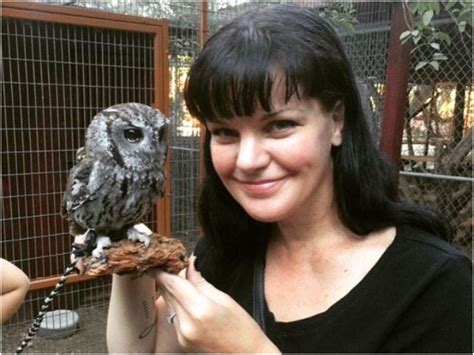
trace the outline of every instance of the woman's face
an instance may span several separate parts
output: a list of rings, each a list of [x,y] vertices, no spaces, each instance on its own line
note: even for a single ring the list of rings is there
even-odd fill
[[[262,222],[272,222],[283,221],[296,216],[304,216],[319,208],[325,208],[331,205],[333,196],[333,167],[330,147],[340,145],[342,140],[341,132],[343,126],[344,106],[340,104],[331,112],[325,112],[319,101],[313,99],[301,101],[294,97],[287,103],[282,100],[273,101],[273,111],[268,113],[260,109],[250,117],[240,117],[208,123],[207,127],[211,133],[210,147],[213,164],[217,173],[230,193],[241,206],[255,219]]]

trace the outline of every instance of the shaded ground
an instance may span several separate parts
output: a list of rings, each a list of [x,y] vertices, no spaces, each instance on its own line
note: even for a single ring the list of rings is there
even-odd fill
[[[86,353],[107,353],[105,335],[108,304],[90,307],[77,310],[80,318],[80,327],[73,335],[63,339],[47,339],[36,335],[28,347],[24,350],[23,354],[34,353],[52,353],[63,354]],[[29,322],[24,324],[8,326],[2,328],[1,346],[2,354],[10,354],[14,353],[16,347],[20,342],[30,326]]]

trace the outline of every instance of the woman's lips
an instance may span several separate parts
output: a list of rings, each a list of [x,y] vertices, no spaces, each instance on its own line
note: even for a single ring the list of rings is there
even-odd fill
[[[277,190],[283,180],[284,179],[274,179],[272,180],[248,181],[241,181],[237,180],[242,187],[248,194],[257,196],[270,194]]]

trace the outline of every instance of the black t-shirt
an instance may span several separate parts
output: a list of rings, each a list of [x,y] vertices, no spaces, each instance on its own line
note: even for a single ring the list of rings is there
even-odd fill
[[[315,352],[456,352],[472,353],[472,261],[447,243],[410,227],[402,226],[397,228],[396,238],[375,265],[358,285],[325,312],[300,320],[288,322],[277,322],[265,302],[266,334],[282,352],[304,353]],[[214,284],[227,293],[252,315],[253,303],[253,271],[254,265],[252,261],[243,261],[232,271],[232,279],[224,289],[218,281]],[[198,242],[195,252],[197,259],[206,251],[205,240]],[[307,294],[316,299],[318,294]],[[206,273],[202,270],[204,278]]]

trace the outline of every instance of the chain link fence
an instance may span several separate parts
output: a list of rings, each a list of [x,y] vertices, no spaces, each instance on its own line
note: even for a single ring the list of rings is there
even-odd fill
[[[408,104],[406,110],[401,155],[402,161],[399,184],[401,196],[405,200],[431,207],[440,211],[451,224],[454,232],[454,244],[472,256],[472,122],[474,111],[474,89],[472,81],[472,30],[460,33],[456,24],[447,12],[441,12],[433,21],[436,29],[448,34],[452,44],[441,43],[440,51],[446,55],[447,60],[439,62],[439,70],[435,70],[432,66],[427,66],[415,71],[417,64],[431,54],[430,50],[414,51],[411,57],[408,93]]]

